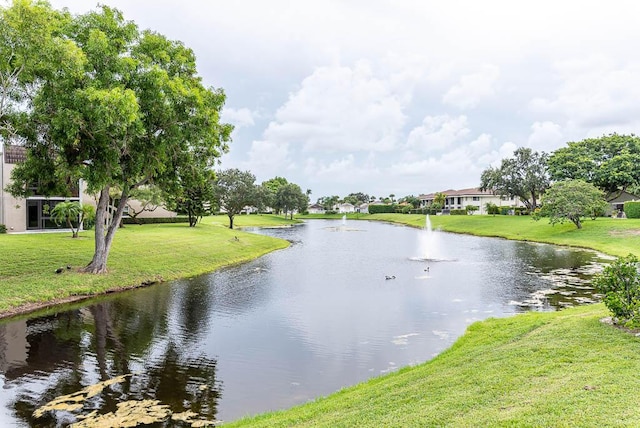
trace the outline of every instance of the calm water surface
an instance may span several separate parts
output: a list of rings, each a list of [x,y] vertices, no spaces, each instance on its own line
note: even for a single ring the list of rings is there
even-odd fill
[[[291,247],[268,255],[253,262],[192,279],[172,282],[95,300],[51,313],[5,322],[0,327],[0,426],[63,426],[76,420],[77,412],[60,412],[35,420],[32,411],[56,397],[122,374],[133,374],[87,401],[81,413],[113,411],[119,401],[152,398],[169,405],[174,413],[190,409],[211,420],[231,420],[269,410],[287,408],[404,366],[424,362],[450,346],[470,323],[490,317],[501,317],[527,310],[551,310],[594,300],[588,280],[602,260],[595,253],[543,245],[436,232],[431,235],[422,230],[373,222],[347,222],[315,220],[294,228],[255,230],[292,241]]]

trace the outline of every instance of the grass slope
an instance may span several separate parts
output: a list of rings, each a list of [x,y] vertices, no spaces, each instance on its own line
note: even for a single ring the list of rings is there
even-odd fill
[[[81,232],[79,239],[72,239],[70,233],[17,234],[0,234],[0,315],[6,315],[30,305],[56,301],[74,296],[92,295],[134,286],[151,281],[163,281],[206,273],[225,266],[247,261],[274,250],[286,247],[288,242],[269,237],[228,229],[222,217],[206,219],[194,229],[184,224],[163,224],[126,227],[117,231],[108,262],[108,273],[104,275],[81,274],[77,269],[88,264],[93,254],[93,231]],[[246,225],[261,225],[272,226],[292,223],[273,216],[247,216]],[[54,274],[57,267],[73,266],[61,274]],[[246,223],[238,220],[239,226]]]
[[[491,319],[471,325],[463,336],[449,349],[431,361],[418,366],[405,368],[395,373],[380,377],[295,408],[229,423],[224,427],[342,427],[513,426],[640,426],[640,414],[637,403],[637,389],[640,378],[640,341],[635,337],[598,321],[607,314],[603,305],[597,304],[550,313],[530,313],[502,319]]]
[[[510,239],[541,242],[594,249],[615,256],[625,256],[630,253],[640,256],[640,219],[623,219],[601,218],[594,220],[585,219],[582,229],[578,229],[571,223],[550,225],[546,219],[535,221],[528,216],[491,216],[483,215],[449,216],[430,216],[433,228],[451,232],[471,234],[480,236],[499,237]],[[370,215],[358,214],[349,214],[348,219],[374,220],[398,223],[421,228],[425,226],[425,216],[416,214],[376,214]],[[324,218],[341,218],[343,215],[332,215]],[[318,218],[322,216],[311,216],[307,218]]]

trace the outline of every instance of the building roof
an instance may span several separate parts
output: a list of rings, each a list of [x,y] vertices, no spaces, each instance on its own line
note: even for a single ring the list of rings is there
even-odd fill
[[[7,164],[16,164],[22,162],[26,160],[26,148],[21,146],[9,145],[4,145],[4,162]]]
[[[493,196],[493,193],[490,191],[483,191],[477,188],[469,188],[465,189],[455,190],[451,189],[439,192],[437,193],[442,193],[446,195],[446,197],[463,196]],[[420,195],[419,199],[423,200],[427,200],[434,199],[436,193],[431,193],[429,194]]]

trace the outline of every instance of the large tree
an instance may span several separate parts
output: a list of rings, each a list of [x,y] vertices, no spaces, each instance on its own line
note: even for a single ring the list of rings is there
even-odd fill
[[[280,187],[276,195],[276,202],[275,206],[285,214],[285,218],[289,212],[292,220],[294,211],[303,212],[308,208],[309,198],[301,189],[297,184],[289,183]]]
[[[546,191],[542,198],[542,205],[541,214],[547,216],[552,224],[561,223],[567,220],[571,221],[578,229],[582,229],[582,217],[594,217],[606,209],[607,203],[603,200],[603,192],[590,183],[587,183],[581,180],[564,180],[555,183]]]
[[[531,210],[535,209],[540,197],[549,186],[550,182],[547,170],[548,154],[535,152],[528,148],[521,147],[514,151],[513,157],[503,159],[499,168],[490,167],[482,172],[480,190],[489,190],[498,195],[513,197],[517,197]]]
[[[552,153],[548,160],[549,171],[553,180],[578,179],[591,183],[609,194],[625,190],[629,187],[640,185],[640,138],[634,135],[620,135],[615,133],[598,138],[590,138],[575,142],[569,142],[566,147],[561,148]]]
[[[241,171],[237,169],[227,169],[217,173],[214,182],[214,194],[220,208],[224,210],[229,218],[229,228],[233,229],[234,216],[238,214],[247,206],[256,205],[258,201],[258,191],[255,182],[255,176],[248,171]]]
[[[184,163],[198,157],[200,165],[212,165],[227,148],[232,126],[219,123],[219,116],[225,100],[223,90],[206,88],[197,73],[194,53],[180,42],[170,40],[159,34],[149,31],[140,32],[135,24],[125,20],[120,12],[104,5],[97,10],[70,19],[59,45],[64,46],[66,55],[59,57],[49,52],[41,52],[41,60],[49,63],[54,72],[33,76],[33,84],[28,87],[36,94],[25,108],[19,130],[28,150],[27,161],[14,168],[12,193],[26,195],[29,183],[38,181],[43,195],[81,179],[87,184],[88,191],[99,195],[97,206],[94,257],[85,270],[94,273],[105,272],[111,243],[132,190],[148,183],[164,186],[179,180],[177,172]],[[111,222],[107,223],[109,190],[114,187],[121,189],[119,203]],[[56,183],[45,188],[41,183]],[[25,71],[30,62],[24,61]]]

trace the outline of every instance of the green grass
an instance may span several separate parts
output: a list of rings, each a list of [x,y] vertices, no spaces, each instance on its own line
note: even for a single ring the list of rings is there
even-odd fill
[[[481,236],[500,237],[509,239],[550,243],[554,244],[594,249],[615,256],[625,256],[630,253],[640,256],[640,219],[623,219],[601,218],[594,220],[588,219],[584,221],[582,229],[578,229],[570,222],[562,224],[550,225],[547,219],[535,221],[528,216],[494,216],[482,215],[454,216],[430,216],[433,228],[451,232],[471,234]],[[425,226],[425,216],[416,214],[383,214],[363,215],[349,214],[348,219],[374,220],[398,223],[421,228]],[[299,218],[342,218],[342,214],[329,216],[311,215]]]
[[[108,273],[103,275],[80,274],[77,269],[89,263],[93,254],[93,231],[81,232],[79,239],[72,239],[70,233],[24,234],[0,234],[0,314],[5,314],[17,308],[76,296],[93,295],[128,287],[137,286],[146,281],[163,281],[206,273],[222,267],[247,261],[273,250],[288,246],[286,241],[244,232],[240,230],[229,230],[221,217],[209,217],[193,229],[184,224],[131,225],[117,231],[108,261]],[[237,225],[268,226],[282,225],[292,223],[275,216],[242,216],[251,218],[246,222],[239,220]],[[61,274],[54,274],[57,267],[73,266]]]
[[[598,321],[607,314],[602,304],[597,304],[550,313],[530,313],[502,319],[491,319],[471,325],[466,332],[452,347],[429,362],[374,379],[290,410],[262,415],[229,423],[224,427],[368,427],[489,426],[493,427],[640,426],[637,393],[640,376],[640,341],[635,337]]]

